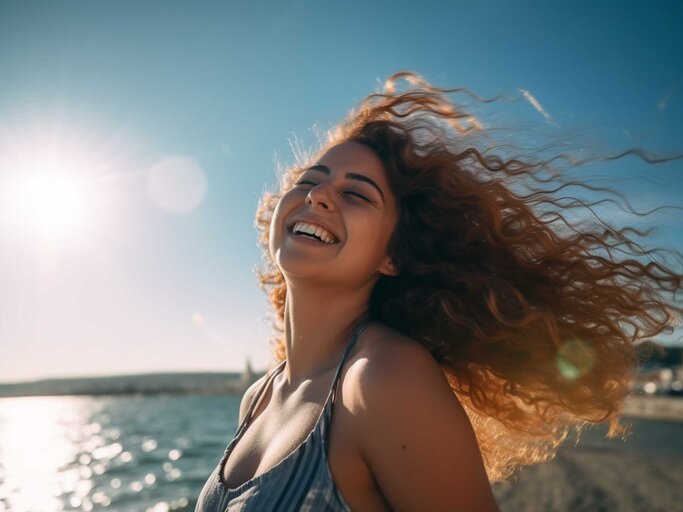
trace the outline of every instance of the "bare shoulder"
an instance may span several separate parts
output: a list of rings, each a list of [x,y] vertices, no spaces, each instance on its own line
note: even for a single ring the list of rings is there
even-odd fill
[[[373,401],[378,400],[385,402],[392,400],[397,404],[404,404],[413,397],[424,399],[425,394],[431,395],[435,394],[452,403],[455,408],[460,404],[452,391],[440,366],[425,347],[415,340],[392,328],[380,323],[373,323],[368,331],[365,342],[350,365],[345,378],[351,385],[349,389],[354,397],[367,405],[367,400]]]
[[[343,385],[344,404],[355,417],[354,437],[357,447],[385,498],[394,510],[475,510],[488,512],[497,510],[476,438],[467,414],[452,390],[441,367],[422,344],[389,327],[374,323],[348,366]]]

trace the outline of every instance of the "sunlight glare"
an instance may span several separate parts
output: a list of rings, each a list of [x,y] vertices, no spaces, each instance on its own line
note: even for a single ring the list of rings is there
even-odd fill
[[[23,226],[30,229],[44,239],[60,239],[75,232],[84,226],[88,210],[89,193],[84,179],[66,174],[48,173],[25,177],[18,185],[15,194],[15,218]]]
[[[39,130],[25,130],[7,131],[7,138],[0,141],[0,227],[40,241],[55,244],[84,237],[97,222],[104,198],[96,186],[107,167],[104,159],[95,153],[92,142],[57,127],[46,126]]]
[[[63,510],[61,496],[89,482],[74,471],[66,471],[67,467],[73,462],[77,453],[77,446],[69,440],[69,433],[65,427],[71,418],[84,416],[85,411],[78,407],[78,402],[68,399],[47,397],[3,399],[2,405],[3,421],[0,425],[0,445],[3,459],[0,463],[5,476],[6,498],[11,510]]]

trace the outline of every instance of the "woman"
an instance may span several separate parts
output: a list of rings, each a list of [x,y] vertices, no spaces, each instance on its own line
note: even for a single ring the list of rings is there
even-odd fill
[[[549,459],[572,427],[589,422],[610,422],[610,435],[619,433],[618,412],[628,388],[634,360],[634,342],[663,332],[681,311],[661,296],[681,289],[681,275],[656,262],[644,263],[637,258],[650,254],[628,238],[628,231],[569,222],[560,212],[573,206],[555,197],[557,176],[548,190],[535,186],[548,182],[552,161],[506,157],[477,149],[475,134],[482,133],[476,121],[449,101],[446,91],[431,87],[414,74],[402,73],[390,77],[384,94],[371,95],[337,127],[321,150],[284,174],[280,194],[265,194],[256,216],[268,268],[258,273],[276,314],[278,365],[246,392],[240,410],[240,426],[200,496],[196,510],[428,510],[497,511],[489,482],[505,478],[518,466]],[[406,92],[395,92],[395,85],[402,77],[414,84]],[[630,252],[631,258],[617,259],[614,250]]]

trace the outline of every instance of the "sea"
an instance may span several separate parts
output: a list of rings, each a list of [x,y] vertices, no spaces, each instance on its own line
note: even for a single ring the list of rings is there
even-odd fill
[[[71,510],[150,511],[157,512],[193,510],[200,490],[222,455],[237,426],[240,397],[235,395],[169,395],[24,397],[0,399],[0,512],[46,512]]]
[[[240,397],[235,395],[161,395],[25,397],[0,399],[0,512],[95,511],[99,510],[144,512],[193,511],[201,488],[220,459],[237,426]],[[531,472],[517,484],[513,482],[494,490],[502,510],[536,510],[545,491],[553,510],[604,510],[600,502],[587,502],[584,508],[571,501],[573,493],[585,500],[586,486],[604,477],[606,464],[626,472],[632,463],[648,464],[642,473],[633,473],[638,480],[656,478],[660,487],[643,487],[645,495],[654,488],[665,504],[674,499],[674,508],[680,504],[676,481],[680,481],[683,450],[683,422],[630,420],[632,433],[626,441],[606,441],[600,429],[588,432],[579,448],[572,447],[556,461]],[[635,484],[620,476],[609,493],[621,496],[632,492]],[[565,502],[556,502],[561,478],[569,489]],[[658,502],[635,496],[633,500],[647,508]],[[642,510],[637,504],[622,506],[617,510]],[[557,484],[550,484],[548,477],[554,478]]]

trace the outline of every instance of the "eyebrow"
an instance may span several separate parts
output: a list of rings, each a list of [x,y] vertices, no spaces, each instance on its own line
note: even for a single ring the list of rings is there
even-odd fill
[[[379,193],[383,201],[385,200],[384,195],[380,187],[373,180],[366,176],[359,174],[350,172],[345,174],[346,178],[355,180],[362,181],[369,184],[375,188]],[[331,174],[330,168],[322,164],[318,164],[310,167],[303,171],[313,170],[321,172],[327,175]]]

